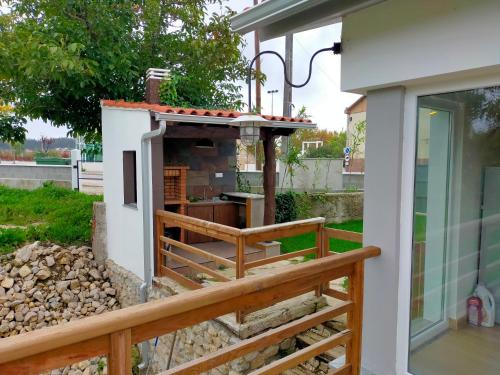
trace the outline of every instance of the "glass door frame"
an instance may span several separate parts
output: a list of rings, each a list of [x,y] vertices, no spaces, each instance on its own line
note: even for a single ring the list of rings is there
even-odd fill
[[[443,297],[441,303],[442,315],[442,319],[426,328],[412,337],[411,336],[411,330],[409,330],[410,350],[415,349],[445,331],[449,328],[449,304],[451,267],[449,261],[452,257],[453,234],[450,235],[448,228],[454,225],[456,221],[455,217],[456,213],[454,207],[456,198],[453,190],[454,182],[457,178],[455,165],[461,156],[461,141],[462,131],[460,119],[463,114],[463,110],[455,103],[449,102],[440,98],[434,98],[426,100],[425,96],[417,95],[417,124],[415,130],[416,134],[415,139],[415,155],[414,164],[417,165],[417,150],[418,134],[419,108],[426,108],[449,113],[450,118],[449,123],[446,180],[446,184],[445,221],[446,231],[444,235],[444,246],[442,288]],[[414,194],[412,205],[415,211],[415,196]],[[412,238],[412,244],[411,251],[413,251],[414,242]],[[418,107],[419,98],[422,101]],[[414,181],[414,192],[415,190],[415,179]],[[411,312],[409,318],[411,323]],[[413,227],[416,225],[414,220]]]
[[[411,257],[413,241],[413,218],[416,146],[418,97],[422,96],[483,88],[500,85],[500,75],[491,73],[485,75],[445,81],[439,81],[421,85],[407,86],[405,95],[402,148],[401,192],[400,211],[400,244],[398,292],[397,320],[397,331],[396,344],[397,348],[395,370],[397,375],[413,375],[408,370],[408,358],[410,338],[411,275]]]

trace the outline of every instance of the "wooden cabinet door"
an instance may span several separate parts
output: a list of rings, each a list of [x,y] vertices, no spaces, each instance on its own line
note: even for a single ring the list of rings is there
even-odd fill
[[[217,223],[233,227],[238,227],[238,206],[235,204],[220,204],[214,206],[214,222]]]
[[[214,217],[213,212],[213,205],[189,205],[188,207],[187,214],[188,216],[208,221],[213,222]],[[212,238],[201,234],[188,231],[187,234],[187,243],[200,243],[213,241]]]

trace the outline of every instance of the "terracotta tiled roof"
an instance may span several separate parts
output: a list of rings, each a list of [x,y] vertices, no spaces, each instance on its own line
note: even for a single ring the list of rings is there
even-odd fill
[[[161,113],[167,113],[183,115],[208,116],[209,117],[222,117],[230,119],[236,118],[244,114],[240,112],[227,110],[211,110],[191,108],[182,108],[165,105],[153,104],[142,102],[127,102],[123,100],[102,100],[101,105],[105,107],[111,107],[135,109],[143,109]],[[280,116],[260,115],[264,118],[271,121],[295,122],[302,123],[312,123],[309,119],[297,118],[292,118]]]

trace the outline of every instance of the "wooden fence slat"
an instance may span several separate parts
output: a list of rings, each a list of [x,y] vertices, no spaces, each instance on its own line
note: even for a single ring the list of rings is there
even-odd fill
[[[221,264],[228,267],[235,268],[236,264],[235,262],[208,252],[204,250],[195,247],[173,239],[167,237],[161,236],[161,241],[165,242],[172,245],[196,255],[200,256],[213,261],[218,264]]]
[[[350,231],[343,230],[332,228],[325,227],[324,230],[326,234],[329,238],[333,238],[343,240],[361,243],[363,242],[363,234],[361,233]]]
[[[173,221],[192,225],[207,229],[225,233],[234,237],[241,236],[241,229],[236,228],[229,226],[217,223],[211,222],[196,218],[168,211],[156,210],[156,215],[160,216],[165,221]]]
[[[276,262],[297,257],[301,256],[305,256],[310,254],[314,254],[317,252],[317,248],[311,248],[289,253],[262,259],[255,261],[245,263],[245,269],[249,269]]]
[[[330,288],[323,290],[323,294],[324,294],[333,298],[345,301],[349,300],[349,295],[346,293]]]
[[[169,251],[162,250],[160,253],[176,261],[184,264],[196,270],[209,275],[220,281],[225,282],[230,281],[231,279],[207,267],[176,254]]]
[[[195,224],[176,219],[167,219],[163,221],[167,226],[172,227],[180,227],[186,231],[190,231],[208,236],[214,238],[227,242],[235,244],[237,237],[231,234],[222,231],[215,228],[209,228]]]
[[[29,356],[6,363],[0,364],[0,374],[5,375],[17,375],[21,374],[26,375],[37,375],[45,371],[66,366],[67,364],[80,362],[86,359],[102,355],[106,355],[109,351],[109,340],[108,336],[102,336],[96,338],[55,349]]]
[[[350,342],[352,338],[352,334],[350,330],[345,330],[298,351],[290,355],[280,359],[250,373],[250,375],[278,375],[291,368],[311,358],[337,346]]]
[[[202,287],[201,285],[190,279],[174,271],[169,268],[164,266],[160,266],[160,271],[163,276],[166,276],[172,279],[180,284],[185,287],[192,290],[195,289],[201,289]]]
[[[249,229],[242,230],[243,234],[248,244],[253,244],[258,242],[274,240],[281,238],[296,236],[298,235],[317,231],[320,224],[314,223],[311,224],[308,223],[304,224],[300,224],[294,225],[290,224],[285,227],[280,227],[263,231],[252,233],[254,232],[245,232]],[[268,228],[273,226],[263,227],[264,228]]]
[[[121,331],[115,332],[110,335],[110,351],[107,363],[108,374],[113,375],[121,375],[132,374],[131,351],[132,344],[131,341],[131,329],[127,329]]]
[[[339,368],[334,370],[330,370],[328,373],[328,375],[351,375],[352,368],[351,364],[345,364],[345,365]]]
[[[226,347],[218,351],[178,366],[168,371],[162,373],[159,375],[186,375],[202,373],[235,359],[246,355],[254,351],[262,349],[270,345],[276,344],[287,338],[311,328],[326,321],[352,310],[352,302],[343,302],[332,307],[326,308],[317,312],[276,328],[271,329],[257,336],[245,340],[237,344]]]

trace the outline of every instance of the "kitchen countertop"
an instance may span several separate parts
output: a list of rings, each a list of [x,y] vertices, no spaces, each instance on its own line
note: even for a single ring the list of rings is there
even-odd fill
[[[264,199],[264,195],[251,193],[237,192],[224,192],[223,194],[229,197],[241,198],[246,199]]]
[[[194,202],[189,202],[188,204],[193,206],[196,205],[202,206],[205,205],[220,205],[229,204],[233,204],[236,202],[226,200],[222,200],[218,199],[219,200],[202,200]]]

